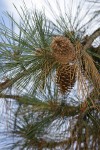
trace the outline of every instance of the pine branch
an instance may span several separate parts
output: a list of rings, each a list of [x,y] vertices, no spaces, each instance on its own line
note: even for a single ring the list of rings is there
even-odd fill
[[[10,87],[21,78],[29,74],[29,72],[32,72],[32,68],[28,68],[30,69],[25,70],[22,72],[17,74],[14,78],[10,79],[7,79],[5,82],[1,83],[0,84],[0,92],[1,92],[5,89],[9,87]]]
[[[57,147],[61,147],[59,146],[63,147],[64,145],[64,148],[66,144],[66,147],[70,147],[70,146],[72,142],[72,139],[74,141],[78,138],[74,137],[73,138],[71,137],[66,140],[60,141],[61,142],[49,141],[49,142],[44,139],[41,138],[39,141],[38,139],[36,143],[35,141],[35,145],[40,149],[45,149],[46,147],[50,149],[56,148]],[[34,144],[34,143],[33,142],[33,144]],[[33,145],[32,144],[32,146],[33,146]]]
[[[94,33],[89,36],[88,40],[85,45],[84,44],[83,51],[84,51],[91,47],[92,44],[95,39],[99,36],[100,36],[100,28],[98,28]]]
[[[86,74],[88,74],[93,84],[94,88],[96,88],[96,89],[98,92],[99,95],[100,85],[100,75],[96,67],[95,66],[95,65],[91,56],[85,51],[83,51],[83,56],[86,63],[85,65],[87,66]]]
[[[29,105],[36,106],[37,109],[38,107],[40,111],[41,107],[43,109],[44,108],[45,110],[47,106],[48,109],[48,104],[40,100],[35,97],[31,97],[30,95],[30,97],[26,96],[22,95],[24,96],[14,95],[4,94],[0,94],[0,98],[8,99],[15,100],[20,103],[23,104]]]
[[[80,106],[75,106],[65,105],[64,103],[64,107],[62,104],[56,103],[51,103],[51,105],[49,101],[49,103],[43,102],[42,101],[37,99],[38,98],[32,97],[34,98],[29,97],[16,95],[0,94],[0,98],[3,98],[16,100],[21,103],[23,104],[32,105],[36,107],[37,108],[41,108],[39,109],[37,110],[41,110],[42,107],[42,109],[47,110],[53,113],[58,116],[58,115],[64,117],[64,116],[71,117],[69,116],[74,116],[80,113]]]
[[[90,52],[92,54],[93,53],[97,54],[96,57],[100,58],[100,45],[97,47],[90,46],[92,47],[87,51]],[[95,56],[95,55],[94,54],[94,56]]]
[[[8,98],[18,100],[22,98],[21,96],[17,95],[12,95],[0,94],[0,98]]]

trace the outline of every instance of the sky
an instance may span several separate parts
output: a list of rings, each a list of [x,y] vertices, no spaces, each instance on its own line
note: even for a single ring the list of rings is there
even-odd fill
[[[20,12],[20,7],[23,7],[23,1],[24,1],[28,9],[32,9],[36,8],[40,10],[42,9],[43,10],[45,9],[45,12],[47,17],[52,20],[55,21],[55,17],[54,14],[58,14],[56,15],[57,17],[60,11],[60,9],[56,7],[55,1],[58,1],[56,2],[60,3],[61,10],[65,15],[64,10],[65,9],[70,9],[67,12],[70,10],[71,10],[73,15],[71,16],[72,18],[75,14],[75,11],[77,11],[76,6],[77,6],[79,1],[83,2],[84,0],[0,0],[0,23],[2,20],[2,16],[4,20],[7,27],[11,27],[11,23],[9,19],[4,15],[4,11],[5,13],[6,11],[10,13],[11,14],[13,14],[13,16],[17,23],[18,22],[20,21],[19,16],[15,8],[14,9],[14,5],[16,6],[19,12]],[[84,18],[83,16],[85,15],[86,9],[86,5],[83,3],[81,12],[79,14],[79,19],[82,20],[82,24],[83,24],[91,18],[88,16]],[[87,33],[90,34],[91,34],[91,30],[92,32],[98,28],[100,24],[94,22],[94,24],[89,26],[88,30],[87,28]],[[52,6],[52,7],[54,11],[54,13],[51,13],[47,3],[45,2],[49,1]],[[64,1],[65,1],[67,7],[65,8]],[[89,2],[88,8],[92,6],[91,5]],[[71,2],[73,2],[73,5],[71,5]],[[99,7],[100,3],[99,2],[99,5],[97,4]],[[17,33],[17,28],[16,31]],[[45,6],[45,8],[43,7]]]
[[[7,25],[8,23],[8,22],[4,15],[3,14],[5,11],[10,12],[8,13],[13,14],[13,16],[16,20],[17,22],[19,19],[19,18],[18,14],[15,9],[13,5],[14,4],[20,12],[20,6],[23,6],[23,0],[0,0],[0,17],[3,16],[3,17],[6,22]],[[25,3],[28,9],[32,9],[31,8],[33,9],[35,7],[38,9],[42,9],[44,10],[43,6],[44,7],[45,5],[45,11],[47,16],[51,19],[53,19],[54,14],[51,14],[49,9],[48,8],[48,4],[46,3],[48,0],[24,0]],[[50,0],[49,0],[55,13],[55,14],[59,14],[59,11],[60,9],[56,7],[55,1],[57,0]],[[64,4],[63,2],[65,1],[61,0],[58,0],[56,1],[60,3],[60,6],[63,13],[64,8]],[[66,3],[69,4],[69,2],[72,3],[70,2],[74,0],[65,0]],[[81,1],[80,0],[76,0],[74,4],[75,5],[77,4],[76,1],[79,2],[77,1]],[[74,12],[74,8],[73,6],[73,10]],[[71,8],[72,7],[68,8],[71,9]],[[68,4],[67,6],[69,7]]]
[[[18,17],[18,15],[14,7],[14,4],[18,9],[19,10],[20,10],[20,6],[23,6],[23,0],[0,0],[0,18],[2,15],[4,19],[4,17],[3,13],[7,11],[8,12],[11,14],[13,14],[16,19],[20,19]],[[27,8],[32,8],[32,5],[38,7],[39,10],[42,6],[43,2],[43,0],[24,0],[27,6]]]
[[[20,6],[23,6],[23,0],[0,0],[0,17],[2,14],[2,12],[7,11],[12,14],[13,13],[16,19],[18,19],[18,15],[13,5],[14,4],[18,9],[19,10],[20,10]],[[46,1],[48,0],[24,0],[25,3],[28,9],[29,8],[30,9],[36,7],[38,9],[45,9],[42,7],[46,6]],[[50,0],[50,4],[51,3],[54,10],[57,11],[55,7],[55,2],[54,1],[56,0]],[[47,8],[46,10],[47,7],[45,7],[46,12],[47,10],[46,14],[50,15],[48,12]],[[58,0],[60,3],[60,7],[62,4],[63,3],[59,0]],[[69,1],[71,0],[66,0],[66,2]]]
[[[14,5],[16,6],[19,12],[20,12],[20,7],[24,6],[23,5],[23,1],[24,1],[28,9],[33,9],[35,8],[39,10],[44,10],[45,8],[46,15],[51,19],[53,19],[53,15],[49,13],[48,6],[49,5],[45,2],[49,0],[0,0],[0,22],[3,16],[3,18],[6,24],[6,26],[9,26],[9,21],[5,15],[4,16],[5,12],[10,12],[8,13],[13,14],[14,19],[15,17],[16,22],[19,22],[19,16],[15,8],[14,9]],[[54,11],[55,10],[57,13],[57,8],[55,7],[55,3],[54,1],[56,0],[50,0],[50,4],[52,5]],[[58,1],[60,2],[60,7],[62,4],[63,3],[59,0]],[[67,2],[71,0],[65,0]]]
[[[3,12],[8,11],[11,15],[12,13],[17,22],[19,19],[18,14],[15,9],[13,5],[14,3],[15,5],[20,12],[20,6],[23,6],[23,1],[24,1],[28,9],[32,9],[31,8],[33,9],[35,7],[38,9],[44,9],[43,6],[45,6],[45,10],[46,14],[50,19],[53,18],[54,14],[50,14],[50,12],[48,8],[48,4],[47,6],[46,3],[48,0],[4,0],[0,0],[0,19],[2,15],[4,19],[6,19],[5,16],[4,17]],[[66,4],[68,5],[66,5],[71,11],[71,8],[74,16],[76,10],[75,9],[76,5],[78,5],[78,3],[80,0],[65,0]],[[59,11],[60,9],[56,7],[55,1],[57,1],[55,0],[49,0],[50,1],[51,6],[52,4],[53,10],[56,12],[54,13],[59,13]],[[64,3],[64,0],[57,0],[58,1],[56,2],[60,3],[60,6],[63,13],[64,11],[63,12],[64,8],[65,7],[63,1]],[[81,12],[79,13],[81,13],[80,16],[85,13],[85,4],[83,3],[82,7],[83,7]],[[72,1],[74,2],[73,6],[69,5],[69,3],[70,5]],[[86,17],[84,21],[86,22],[87,18]],[[6,24],[8,24],[7,20],[6,20]],[[84,1],[82,0],[81,0],[81,2]]]
[[[36,7],[38,9],[42,9],[45,5],[46,16],[47,14],[50,18],[50,13],[49,13],[47,1],[49,1],[52,6],[53,10],[57,13],[60,11],[57,9],[60,9],[56,7],[56,0],[0,0],[0,17],[2,14],[2,12],[7,11],[10,13],[13,13],[16,19],[18,19],[18,15],[13,5],[14,4],[18,9],[19,10],[20,10],[20,6],[23,6],[23,1],[24,1],[27,7],[28,8],[30,9]],[[64,9],[64,0],[57,0],[57,1],[60,5],[62,12]],[[68,6],[73,0],[69,0],[65,0],[66,3],[68,7],[70,6]],[[75,1],[74,6],[80,1],[80,0],[73,1]],[[69,8],[70,10],[71,8],[71,7]],[[73,11],[74,9],[74,8],[73,6]]]
[[[13,12],[14,12],[14,9],[13,4],[14,4],[18,7],[22,6],[23,2],[23,0],[0,0],[0,10],[2,11],[3,10],[7,10]],[[24,0],[27,5],[28,9],[29,8],[32,6],[32,2],[34,5],[38,5],[36,6],[41,7],[41,5],[43,2],[43,0]]]

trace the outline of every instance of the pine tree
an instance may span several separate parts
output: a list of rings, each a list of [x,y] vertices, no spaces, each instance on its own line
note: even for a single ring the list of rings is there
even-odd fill
[[[4,22],[1,22],[0,27],[0,81],[1,79],[0,88],[0,98],[3,98],[7,103],[10,108],[10,119],[8,116],[8,128],[7,133],[9,138],[12,136],[17,139],[12,143],[4,147],[11,150],[16,148],[20,149],[39,150],[50,149],[54,150],[59,149],[63,150],[68,149],[100,149],[100,83],[100,46],[99,44],[100,28],[90,28],[97,20],[98,15],[94,17],[94,13],[87,21],[86,17],[91,13],[93,3],[89,3],[88,11],[85,9],[83,16],[83,21],[80,17],[84,1],[78,1],[76,8],[76,13],[73,13],[73,7],[68,12],[64,1],[65,12],[63,13],[58,2],[56,4],[59,11],[59,15],[55,17],[55,21],[49,20],[44,11],[39,11],[35,9],[30,13],[25,3],[24,2],[21,15],[19,12],[16,7],[15,7],[20,17],[20,23],[18,24],[14,18],[7,12],[7,16],[11,21],[11,28],[7,27]],[[48,0],[48,5],[52,13],[54,14],[51,5]],[[95,39],[97,39],[97,48],[94,44]],[[74,7],[74,1],[69,5]],[[14,25],[18,32],[14,31]],[[87,7],[88,2],[85,2]],[[12,105],[16,106],[13,109]],[[7,139],[6,135],[4,139]]]

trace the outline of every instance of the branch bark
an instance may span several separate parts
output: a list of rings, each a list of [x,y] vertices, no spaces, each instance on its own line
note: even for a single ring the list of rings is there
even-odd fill
[[[17,95],[10,95],[4,94],[0,94],[0,98],[5,98],[18,100],[22,98],[21,96]]]
[[[84,46],[83,49],[84,51],[91,47],[92,44],[95,39],[99,36],[100,36],[100,28],[98,28],[94,33],[89,36],[88,40]]]

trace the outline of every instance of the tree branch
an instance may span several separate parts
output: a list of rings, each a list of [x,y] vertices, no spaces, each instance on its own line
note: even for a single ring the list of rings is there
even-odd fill
[[[0,94],[0,98],[5,98],[18,100],[24,98],[18,95],[12,95]]]
[[[61,104],[60,104],[56,102],[56,103],[54,102],[50,103],[52,102],[45,103],[47,102],[41,102],[43,101],[36,99],[38,98],[32,97],[34,98],[29,97],[16,95],[0,94],[0,98],[4,98],[17,100],[19,102],[23,104],[31,105],[36,107],[35,111],[37,109],[39,112],[42,108],[43,111],[43,109],[49,111],[53,113],[55,113],[55,115],[58,115],[63,117],[66,116],[68,117],[78,115],[76,114],[80,113],[80,106],[69,106],[65,104],[64,105],[63,107]]]
[[[36,106],[38,110],[39,107],[41,110],[41,108],[45,109],[48,105],[48,104],[34,97],[21,96],[17,95],[12,95],[4,94],[0,94],[0,98],[9,99],[15,100],[19,102],[20,103],[28,105]]]
[[[24,76],[30,74],[28,73],[33,71],[32,68],[30,68],[22,72],[17,74],[14,78],[10,79],[7,79],[5,82],[1,83],[0,84],[0,92],[1,92],[5,89],[11,86],[17,81],[21,78],[24,77]]]
[[[100,28],[98,28],[93,34],[89,36],[88,41],[86,43],[83,48],[84,51],[91,47],[91,45],[95,39],[99,36],[100,36]]]

